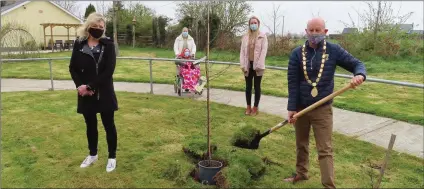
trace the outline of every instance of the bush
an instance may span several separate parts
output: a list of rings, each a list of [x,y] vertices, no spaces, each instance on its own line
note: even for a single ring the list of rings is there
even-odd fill
[[[277,35],[275,45],[274,42],[274,38],[271,36],[268,37],[268,51],[267,55],[270,56],[289,56],[293,49],[297,47],[298,46],[298,42],[299,40],[291,36],[291,34],[289,34],[285,36],[278,36]]]
[[[215,40],[216,40],[214,49],[218,50],[234,52],[238,52],[240,51],[241,43],[241,37],[238,37],[234,35],[231,33],[220,33]]]
[[[374,39],[374,34],[370,31],[365,31],[361,33],[358,33],[343,35],[341,37],[338,41],[341,46],[353,55],[363,60],[369,60],[375,57],[381,57],[386,60],[393,59],[401,58],[412,59],[423,59],[423,40],[415,35],[407,34],[398,30],[391,30],[383,32],[379,32]]]
[[[24,50],[33,51],[38,49],[38,47],[37,43],[33,40],[29,41],[28,41],[23,44],[23,48],[22,49]]]

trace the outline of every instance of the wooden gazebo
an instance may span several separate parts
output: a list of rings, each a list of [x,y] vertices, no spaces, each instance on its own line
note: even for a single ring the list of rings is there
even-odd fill
[[[81,26],[83,24],[74,24],[56,23],[42,23],[41,26],[43,26],[44,38],[44,43],[45,47],[49,46],[47,45],[46,36],[47,36],[45,31],[47,27],[50,27],[50,32],[52,51],[53,51],[54,42],[53,37],[53,28],[57,26],[61,26],[66,28],[67,30],[67,39],[70,40],[70,36],[69,29],[71,28],[75,28],[75,29]],[[76,32],[75,35],[76,37]]]

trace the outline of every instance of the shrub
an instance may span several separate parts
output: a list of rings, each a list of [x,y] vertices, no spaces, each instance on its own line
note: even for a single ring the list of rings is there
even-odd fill
[[[353,55],[363,60],[369,60],[375,57],[381,57],[386,60],[392,59],[405,58],[409,59],[413,58],[422,59],[423,55],[423,42],[421,38],[416,35],[407,34],[401,31],[397,30],[390,30],[378,33],[376,37],[374,37],[374,33],[366,30],[361,33],[348,34],[344,35],[338,40],[340,45],[349,52]]]

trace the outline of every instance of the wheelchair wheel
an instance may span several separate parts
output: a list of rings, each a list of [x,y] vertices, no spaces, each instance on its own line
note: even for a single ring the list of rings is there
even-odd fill
[[[178,80],[178,87],[177,92],[179,96],[182,96],[182,93],[183,89],[182,88],[183,80],[184,79],[180,78]]]
[[[174,93],[177,93],[177,90],[178,86],[177,88],[178,80],[178,76],[176,76],[174,82]]]

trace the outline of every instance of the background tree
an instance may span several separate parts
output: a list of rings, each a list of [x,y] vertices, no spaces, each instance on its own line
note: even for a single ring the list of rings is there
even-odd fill
[[[84,19],[88,19],[87,18],[91,13],[96,12],[96,10],[94,6],[90,3],[87,7],[85,11],[84,18]]]
[[[79,6],[78,7],[77,1],[73,1],[65,0],[63,1],[52,1],[55,3],[58,5],[59,5],[68,11],[75,15],[77,15],[77,13]]]
[[[271,18],[272,24],[271,26],[267,24],[266,25],[264,21],[263,24],[263,25],[267,27],[271,32],[273,36],[273,47],[275,50],[275,46],[277,41],[277,28],[279,28],[280,24],[281,24],[280,19],[282,16],[280,13],[280,5],[276,6],[273,2],[273,9],[270,15],[268,16]]]
[[[166,27],[168,26],[168,22],[171,20],[168,17],[164,16],[160,16],[158,17],[157,18],[157,32],[159,35],[159,40],[158,38],[159,44],[160,48],[161,47],[165,44],[165,40],[167,36],[166,33]]]
[[[392,6],[392,2],[386,1],[378,1],[376,2],[363,2],[367,4],[368,8],[361,13],[357,10],[358,14],[365,26],[364,29],[372,31],[374,35],[374,41],[377,37],[377,33],[383,31],[393,29],[396,25],[405,23],[408,19],[412,16],[413,12],[409,12],[405,14],[399,14],[400,7],[396,15]]]
[[[205,16],[204,18],[203,13],[207,12],[206,9],[208,2],[211,6],[211,10],[214,14],[219,15],[220,19],[220,27],[223,31],[228,32],[237,33],[243,31],[247,21],[249,15],[252,11],[252,6],[245,1],[199,1],[195,2],[189,1],[191,2],[182,2],[177,4],[177,16],[180,20],[186,16],[189,16],[194,19],[194,23],[200,20],[206,21]]]
[[[159,45],[159,41],[158,26],[157,19],[155,16],[152,20],[152,39],[155,46],[158,46]]]
[[[113,5],[112,10],[113,8],[113,14],[112,18],[113,22],[113,40],[114,40],[116,56],[119,56],[119,50],[118,41],[117,34],[118,36],[117,29],[117,23],[118,11],[120,7],[119,1],[113,1]]]
[[[106,16],[107,13],[110,8],[110,4],[109,2],[101,1],[96,1],[96,6],[95,6],[97,11],[103,15]]]
[[[198,1],[194,2],[190,1],[191,2],[182,2],[177,4],[177,18],[185,25],[180,27],[188,26],[191,29],[192,35],[196,40],[200,48],[204,48],[206,45],[206,35],[207,17],[205,13],[207,13],[207,6],[210,5],[211,9],[210,17],[211,41],[211,46],[216,46],[216,40],[219,36],[223,36],[229,34],[228,36],[239,35],[246,29],[247,17],[252,11],[251,5],[244,1]]]

